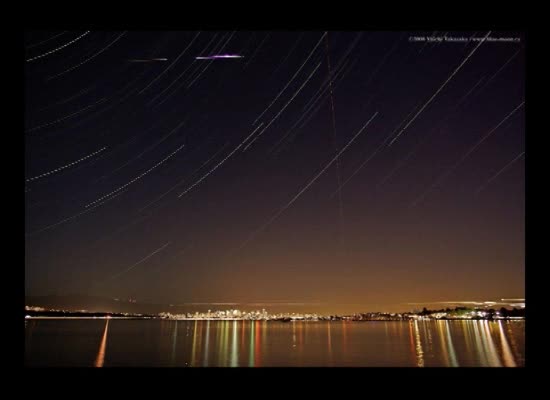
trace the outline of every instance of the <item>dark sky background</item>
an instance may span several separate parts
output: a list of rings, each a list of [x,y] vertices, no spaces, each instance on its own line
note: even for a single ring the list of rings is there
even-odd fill
[[[25,33],[25,283],[27,295],[85,294],[166,304],[209,303],[261,303],[268,309],[344,312],[408,309],[411,302],[474,301],[524,297],[525,139],[525,36],[519,32],[491,32],[489,38],[520,38],[513,41],[424,42],[409,39],[413,36],[484,38],[488,32],[325,32],[173,31],[129,32],[42,31]],[[243,57],[197,61],[194,57],[230,53]]]

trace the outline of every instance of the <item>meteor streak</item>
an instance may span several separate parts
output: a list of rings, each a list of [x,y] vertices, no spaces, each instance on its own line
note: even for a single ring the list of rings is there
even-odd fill
[[[195,81],[197,81],[200,76],[206,71],[213,61],[212,59],[199,74],[191,82],[187,87],[188,89],[192,86]],[[221,46],[220,51],[224,49],[225,47],[229,42],[232,38],[235,33],[235,31],[233,31],[229,37],[223,45]]]
[[[195,57],[196,60],[206,60],[225,59],[233,59],[244,58],[244,56],[233,54],[224,54],[220,55],[202,56]]]

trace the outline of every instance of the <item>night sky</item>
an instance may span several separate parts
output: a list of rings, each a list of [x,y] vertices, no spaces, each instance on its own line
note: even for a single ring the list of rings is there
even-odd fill
[[[244,310],[252,303],[292,311],[298,308],[321,312],[400,311],[411,309],[408,303],[451,301],[478,301],[524,297],[525,159],[525,36],[519,32],[415,32],[119,31],[78,31],[25,32],[25,282],[27,295],[83,294],[166,304],[188,304],[216,309],[235,302]],[[418,42],[412,37],[445,36],[469,41]],[[242,57],[195,59],[215,55],[233,55]]]

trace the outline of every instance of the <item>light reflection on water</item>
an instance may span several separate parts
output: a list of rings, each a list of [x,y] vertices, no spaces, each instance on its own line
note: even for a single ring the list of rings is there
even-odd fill
[[[104,321],[84,320],[39,320],[25,326],[26,365],[59,366],[93,366],[97,367],[120,366],[232,367],[311,366],[456,367],[460,366],[507,367],[524,367],[524,321],[440,321],[306,322],[227,321],[172,321],[108,320]]]
[[[418,321],[415,320],[414,322],[416,341],[416,345],[417,365],[419,367],[424,367],[424,363],[422,346],[418,327]]]
[[[507,339],[506,335],[505,335],[503,326],[502,321],[499,321],[499,332],[502,345],[504,365],[508,367],[516,367],[517,365],[514,358]]]
[[[104,366],[104,362],[106,350],[107,337],[108,331],[109,319],[107,319],[105,325],[104,333],[103,334],[99,348],[98,353],[94,362],[94,367],[102,367]]]

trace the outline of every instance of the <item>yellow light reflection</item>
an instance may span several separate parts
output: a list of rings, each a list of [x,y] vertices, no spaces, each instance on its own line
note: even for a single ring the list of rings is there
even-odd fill
[[[489,365],[494,366],[501,367],[502,364],[499,358],[493,338],[489,329],[488,321],[484,320],[485,321],[479,321],[481,325],[480,329],[482,333],[482,338],[485,344],[486,344],[485,348],[487,349],[488,355]]]
[[[474,335],[476,347],[476,351],[479,355],[480,357],[480,361],[482,366],[486,366],[489,365],[489,358],[485,349],[485,347],[481,337],[480,329],[478,327],[477,321],[468,321],[472,324],[473,332],[474,330]]]
[[[241,346],[244,350],[245,340],[245,320],[242,320],[241,323]]]
[[[196,366],[196,362],[197,344],[197,327],[198,321],[196,320],[195,319],[193,331],[192,348],[192,352],[191,365],[192,367]]]
[[[260,321],[256,321],[255,326],[256,331],[255,336],[255,345],[254,358],[255,366],[257,367],[261,366],[261,359],[260,361],[261,353],[261,330]]]
[[[468,354],[471,353],[470,342],[471,344],[471,331],[470,331],[468,321],[461,321],[460,324],[462,326],[463,334],[465,341],[466,350]]]
[[[511,324],[508,320],[506,323],[508,335],[506,336],[509,338],[512,351],[513,351],[514,358],[517,360],[521,360],[522,358],[520,353],[518,349],[518,344],[517,346],[515,336]]]
[[[409,331],[410,347],[412,358],[412,360],[416,360],[416,355],[414,339],[413,326],[413,325],[412,321],[409,321]]]
[[[238,367],[238,356],[237,335],[237,321],[233,321],[233,331],[232,338],[231,359],[231,367]]]
[[[107,336],[108,330],[109,319],[107,319],[103,335],[97,355],[94,363],[94,367],[102,367],[104,366],[104,362],[106,349]]]
[[[208,366],[209,348],[209,343],[210,337],[209,339],[210,333],[210,323],[209,319],[206,323],[206,330],[204,351],[203,362],[203,366],[206,367]]]
[[[250,334],[249,353],[249,364],[250,368],[255,366],[254,359],[254,344],[255,334],[254,327],[254,323],[252,320],[250,323]]]
[[[179,321],[175,321],[174,324],[175,325],[172,337],[172,345],[171,360],[171,364],[174,365],[175,363],[175,354],[177,338],[178,322]]]
[[[432,339],[431,330],[431,326],[428,326],[428,328],[426,328],[426,324],[431,325],[433,321],[427,321],[429,322],[423,321],[423,325],[425,334],[425,339],[426,337],[426,331],[427,333],[427,351],[425,351],[429,354],[433,354]]]
[[[267,320],[264,320],[262,324],[262,354],[265,354],[265,351],[267,343]]]
[[[227,321],[223,321],[223,332],[222,359],[222,364],[223,366],[227,366],[227,361],[229,338],[229,322]]]
[[[503,357],[504,365],[507,367],[516,367],[517,365],[515,361],[511,350],[502,325],[502,321],[498,321],[498,325],[500,334],[501,344],[502,342]]]
[[[440,338],[441,338],[441,348],[445,364],[445,366],[449,366],[450,365],[449,354],[448,354],[446,338],[444,330],[444,321],[438,320],[436,322]]]
[[[219,321],[215,326],[217,327],[216,331],[217,345],[217,366],[220,366],[222,362],[222,349],[221,351],[223,344],[223,324]]]
[[[416,345],[417,365],[419,367],[424,367],[424,363],[422,346],[418,327],[418,323],[415,319],[414,323],[415,331]]]
[[[459,365],[456,355],[452,339],[450,332],[449,322],[445,320],[445,327],[447,339],[447,343],[449,351],[451,362],[451,366],[454,367],[458,367]]]
[[[202,348],[203,348],[202,344],[202,340],[203,336],[202,332],[204,324],[204,322],[203,321],[199,321],[198,328],[198,335],[197,333],[198,339],[198,343],[197,358],[200,358],[200,354],[202,354]]]

